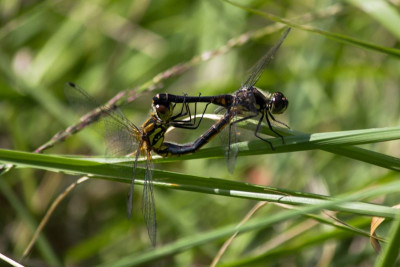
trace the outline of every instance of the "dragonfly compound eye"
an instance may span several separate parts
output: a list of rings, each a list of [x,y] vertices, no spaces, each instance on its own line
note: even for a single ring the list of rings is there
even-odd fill
[[[157,115],[159,119],[165,122],[169,120],[171,118],[173,111],[173,107],[172,103],[168,104],[163,104],[159,103],[154,106],[153,106]]]
[[[289,102],[285,96],[280,92],[275,92],[273,95],[271,103],[271,112],[274,114],[280,114],[284,112],[287,108],[289,104]]]
[[[165,115],[167,111],[167,107],[164,105],[158,104],[155,106],[156,112],[160,115]]]

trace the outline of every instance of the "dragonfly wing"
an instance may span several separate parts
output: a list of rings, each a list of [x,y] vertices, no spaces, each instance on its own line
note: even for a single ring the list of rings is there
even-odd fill
[[[104,130],[107,150],[106,151],[106,155],[115,156],[124,156],[130,154],[139,149],[140,132],[134,128],[130,127],[128,124],[124,124],[116,123],[114,119],[110,117],[103,118],[104,124]]]
[[[65,95],[68,99],[75,107],[83,108],[91,111],[81,119],[83,127],[94,122],[101,122],[97,125],[101,125],[105,133],[108,152],[113,155],[126,155],[136,151],[135,161],[133,166],[132,179],[128,196],[127,211],[128,218],[132,216],[133,197],[134,187],[137,169],[137,162],[142,150],[143,142],[141,136],[141,130],[126,118],[122,111],[115,104],[107,105],[100,105],[94,99],[78,86],[72,83],[68,83],[64,88]],[[146,224],[151,241],[155,246],[156,238],[156,217],[154,203],[151,160],[150,152],[147,150],[147,157],[146,170],[144,182],[144,191],[142,205],[142,211],[144,215]]]
[[[242,88],[249,88],[254,85],[258,80],[263,72],[267,67],[270,63],[274,57],[274,56],[291,30],[291,28],[288,28],[284,33],[278,42],[250,69],[250,75],[248,79],[242,84]]]
[[[228,144],[226,150],[225,157],[226,155],[228,170],[231,175],[233,173],[236,162],[238,152],[238,148],[236,144],[237,142],[237,131],[236,124],[232,123],[229,124],[228,135],[229,135],[228,140]]]
[[[154,188],[152,180],[153,168],[150,151],[147,151],[146,171],[145,175],[143,191],[142,200],[142,211],[145,221],[149,237],[154,247],[156,244],[157,226],[156,215],[154,195]]]
[[[214,114],[220,114],[224,112],[226,112],[226,107],[218,106],[220,107],[218,107],[214,110]]]
[[[139,146],[136,152],[135,160],[134,162],[133,169],[132,178],[128,195],[127,206],[127,217],[130,218],[132,214],[133,202],[134,187],[137,169],[138,158],[139,158],[141,150],[141,146]]]
[[[244,120],[252,118],[258,116],[259,112],[255,104],[256,103],[256,99],[252,90],[247,90],[239,89],[235,95],[235,100],[229,111],[231,116],[228,133],[228,144],[226,152],[226,155],[228,167],[228,171],[232,174],[235,166],[238,152],[237,142],[239,141],[240,132],[238,130],[237,123]]]
[[[81,88],[75,84],[71,83],[67,83],[64,87],[64,92],[66,97],[74,108],[90,112],[80,119],[87,124],[95,123],[100,132],[105,136],[107,147],[107,153],[114,156],[119,156],[126,155],[133,152],[137,149],[140,138],[140,131],[136,125],[129,121],[120,109],[116,105],[104,106],[106,105],[101,105]]]

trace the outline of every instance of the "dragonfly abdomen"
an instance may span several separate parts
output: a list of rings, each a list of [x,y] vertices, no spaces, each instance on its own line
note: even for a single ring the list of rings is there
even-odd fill
[[[161,148],[153,151],[164,157],[171,156],[178,156],[186,154],[190,154],[195,152],[210,141],[210,140],[224,129],[230,122],[233,117],[234,113],[232,112],[227,112],[218,122],[213,125],[202,135],[196,140],[192,143],[183,145],[172,143],[164,142]]]
[[[234,101],[235,97],[235,96],[229,94],[213,96],[188,96],[186,95],[182,96],[165,93],[163,94],[157,94],[157,95],[153,97],[153,105],[157,104],[158,103],[164,103],[162,104],[169,103],[210,103],[221,106],[226,107],[228,107],[232,105]]]

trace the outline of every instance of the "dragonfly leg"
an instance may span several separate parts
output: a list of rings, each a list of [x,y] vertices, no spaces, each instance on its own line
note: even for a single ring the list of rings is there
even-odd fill
[[[188,114],[189,114],[189,121],[191,121],[191,115],[190,110],[187,103],[186,102],[186,94],[184,94],[183,99],[182,105],[181,109],[179,113],[171,117],[171,120],[174,121],[178,118],[185,116]],[[182,120],[182,122],[189,122],[186,120]],[[174,109],[177,103],[176,104],[175,102],[173,107]],[[186,109],[184,112],[184,108]]]
[[[207,103],[204,109],[200,119],[197,124],[196,126],[196,115],[195,118],[193,125],[191,127],[189,126],[185,128],[188,129],[197,129],[199,126],[201,122],[208,107],[211,103]],[[195,111],[196,113],[196,108]],[[196,104],[197,106],[197,103]]]
[[[173,126],[177,128],[192,129],[197,129],[199,126],[202,120],[207,109],[209,104],[211,104],[211,102],[207,103],[204,109],[201,117],[198,123],[196,125],[197,115],[197,102],[195,102],[195,108],[194,115],[194,119],[192,120],[191,116],[191,112],[188,103],[185,103],[185,99],[183,103],[184,103],[186,107],[186,111],[185,113],[181,113],[180,116],[182,116],[188,114],[189,114],[189,120],[176,120],[177,116],[174,116],[175,119],[172,120],[171,126]],[[201,95],[202,94],[199,94],[199,99]]]
[[[268,114],[274,122],[276,122],[288,128],[289,129],[291,128],[286,124],[280,121],[275,119],[271,112],[268,111]]]
[[[191,112],[189,107],[189,103],[184,102],[186,101],[185,98],[186,100],[186,95],[184,95],[184,101],[183,105],[184,103],[186,110],[186,112],[180,116],[187,116],[185,115],[189,114],[189,120],[184,120],[180,121],[183,122],[187,124],[188,125],[194,125],[196,121],[197,104],[197,102],[196,101],[195,105],[194,118],[192,123],[192,119]]]
[[[241,118],[233,122],[230,123],[232,124],[236,124],[242,121],[244,121],[255,117],[258,116],[258,111],[257,113]]]
[[[168,142],[163,142],[162,147],[158,148],[160,149],[153,150],[160,155],[164,157],[169,156],[176,155],[176,156],[193,153],[209,142],[216,135],[226,126],[230,123],[229,122],[233,116],[229,113],[226,113],[219,121],[214,124],[203,134],[199,137],[192,143],[182,145]]]
[[[196,115],[194,121],[190,123],[184,123],[186,122],[181,123],[181,121],[175,121],[171,123],[171,126],[173,126],[177,128],[190,129],[197,129],[199,126],[203,118],[209,104],[211,104],[212,103],[207,103],[205,109],[204,109],[201,117],[196,126]],[[196,113],[196,109],[195,107],[195,111]]]
[[[185,126],[186,127],[195,126],[197,117],[196,115],[197,113],[197,102],[195,102],[195,105],[194,118],[192,119],[191,111],[189,105],[189,103],[186,103],[186,93],[183,97],[182,108],[180,113],[172,117],[171,116],[171,121]],[[178,118],[185,116],[188,115],[189,115],[189,119],[178,120]],[[183,108],[185,108],[185,112],[183,112]],[[199,94],[199,98],[201,95],[202,94]],[[197,125],[196,129],[198,127]],[[203,113],[204,114],[205,110]]]
[[[264,113],[262,113],[262,115],[258,122],[256,129],[254,133],[255,136],[260,139],[268,143],[273,151],[274,150],[275,150],[271,142],[268,140],[258,135],[259,129],[260,131],[262,121],[264,117]],[[238,120],[231,123],[231,124],[235,124],[245,120],[253,118],[257,116],[258,116],[258,111],[257,113],[246,117],[244,117]],[[268,125],[271,130],[279,136],[283,137],[281,135],[273,130],[271,125],[268,119],[267,118]]]
[[[261,124],[264,117],[264,113],[263,112],[261,117],[262,118],[260,118],[256,128],[255,133],[254,133],[256,137],[268,143],[270,146],[272,150],[276,150],[275,149],[270,141],[258,135],[258,132],[261,127]],[[271,126],[268,122],[269,127],[272,131]],[[267,118],[267,122],[268,120]]]
[[[195,102],[194,118],[193,123],[192,125],[194,126],[196,124],[197,114],[197,102]],[[190,113],[190,109],[188,105],[187,107]],[[199,98],[201,95],[201,93],[199,93]]]
[[[241,118],[235,121],[230,123],[229,126],[229,137],[228,139],[230,143],[231,140],[231,133],[232,125],[239,123],[239,122],[247,120],[255,117],[258,116],[258,111],[257,113]],[[228,147],[228,155],[230,155],[231,151],[230,153],[231,145],[229,142]]]
[[[272,114],[269,112],[267,112],[266,117],[265,115],[266,119],[269,129],[282,139],[282,143],[285,144],[284,137],[273,129],[268,117],[268,115],[272,117]],[[277,121],[274,118],[272,119],[275,121]],[[264,112],[263,115],[264,117]]]

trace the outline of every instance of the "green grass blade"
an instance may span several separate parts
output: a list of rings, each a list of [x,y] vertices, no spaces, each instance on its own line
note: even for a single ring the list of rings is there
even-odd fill
[[[374,0],[348,0],[346,1],[361,9],[372,17],[378,21],[388,30],[400,40],[400,28],[397,26],[400,25],[400,15],[397,10],[386,1]]]
[[[218,266],[230,267],[237,266],[251,266],[257,263],[264,262],[275,257],[285,257],[292,255],[296,253],[300,253],[303,249],[308,248],[314,246],[321,246],[323,243],[333,239],[336,240],[345,239],[351,237],[355,233],[350,231],[344,231],[338,228],[331,230],[323,232],[317,235],[307,236],[300,236],[299,240],[295,241],[290,244],[285,244],[278,247],[270,250],[258,255],[254,255],[246,257],[242,257],[232,262],[224,263]],[[365,228],[370,224],[370,220],[366,220],[365,218],[357,218],[350,221],[349,223],[355,227],[360,228]]]
[[[27,210],[23,203],[21,202],[6,182],[0,179],[0,190],[1,194],[5,197],[21,219],[25,222],[32,232],[33,233],[38,224],[35,221],[35,220]],[[38,238],[38,249],[43,257],[45,259],[54,266],[62,266],[61,261],[57,257],[55,252],[49,243],[47,239],[40,235]]]
[[[379,195],[389,190],[393,192],[400,189],[400,182],[395,182],[390,184],[378,187],[365,192],[357,193],[341,198],[340,200],[328,201],[326,203],[303,207],[297,210],[292,210],[280,212],[279,214],[251,220],[242,226],[232,225],[208,232],[207,233],[197,234],[187,238],[182,239],[172,244],[164,246],[148,252],[135,255],[128,256],[112,264],[112,266],[126,266],[142,264],[146,262],[155,260],[188,249],[192,247],[201,245],[217,239],[231,235],[237,232],[242,233],[249,231],[253,231],[265,228],[300,215],[315,212],[319,210],[328,208],[333,205],[337,205],[348,201],[352,201],[357,199],[371,197]],[[108,264],[100,265],[101,266],[105,266]]]
[[[270,139],[275,149],[271,150],[270,146],[265,142],[260,140],[256,140],[237,143],[238,151],[239,156],[257,155],[266,154],[290,152],[319,149],[378,166],[396,171],[400,171],[400,159],[387,155],[354,146],[359,145],[390,141],[400,139],[400,127],[388,127],[386,128],[379,128],[356,130],[335,132],[308,134],[292,130],[281,128],[276,128],[281,134],[285,136],[285,144],[282,144],[282,140],[279,138]],[[179,158],[175,157],[164,158],[158,157],[153,158],[157,162],[169,162],[178,160],[184,160],[204,158],[224,158],[224,147],[213,147],[203,149],[193,154],[180,156]],[[248,121],[238,126],[254,130],[256,125],[255,121]],[[263,134],[273,134],[270,130],[264,129]]]
[[[226,180],[214,178],[208,178],[171,172],[155,170],[153,177],[154,185],[174,189],[241,198],[260,200],[296,205],[321,205],[331,201],[324,196],[312,194],[296,192],[292,191],[240,182]],[[37,168],[46,170],[72,173],[80,175],[87,175],[104,179],[121,182],[130,183],[132,174],[132,166],[121,164],[111,164],[88,160],[56,156],[6,150],[0,150],[0,162],[4,162],[22,166]],[[358,202],[356,203],[347,203],[332,207],[334,210],[351,212],[366,215],[386,217],[392,218],[395,210],[392,208],[371,204]],[[138,168],[137,178],[136,183],[143,184],[144,171],[142,168]]]
[[[232,2],[228,0],[222,0],[230,4],[238,7],[247,11],[258,15],[266,18],[273,21],[281,23],[294,28],[309,32],[316,33],[336,41],[352,45],[382,53],[396,57],[400,57],[400,50],[398,49],[381,46],[371,43],[366,42],[352,37],[336,33],[330,32],[316,28],[311,26],[299,24],[282,18],[278,16],[267,13],[256,9],[251,8]]]
[[[400,216],[397,216],[395,220],[393,221],[392,226],[388,234],[388,239],[387,245],[384,249],[382,253],[376,262],[375,266],[379,267],[390,266],[395,266],[395,264],[399,254],[400,248],[399,243],[400,245]]]

